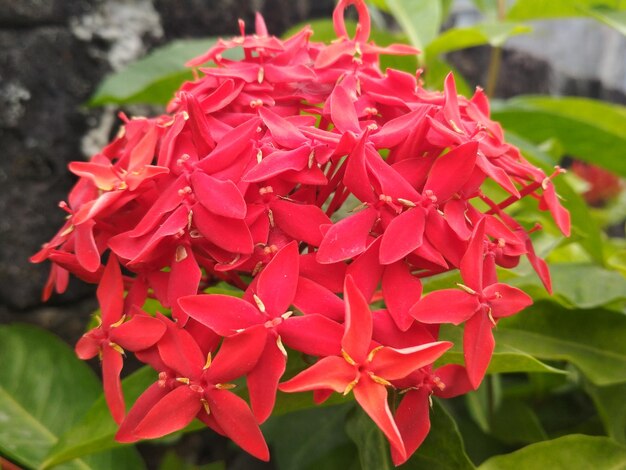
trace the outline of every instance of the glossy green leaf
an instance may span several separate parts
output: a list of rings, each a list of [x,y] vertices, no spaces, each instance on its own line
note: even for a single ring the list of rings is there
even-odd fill
[[[406,34],[411,44],[422,50],[436,37],[439,32],[441,25],[443,13],[440,1],[432,0],[386,0],[386,3],[391,13]]]
[[[226,470],[226,464],[222,461],[213,462],[208,464],[198,465],[192,464],[185,460],[174,451],[168,451],[159,464],[158,470]]]
[[[546,440],[547,436],[537,415],[531,407],[521,400],[509,399],[504,399],[496,411],[491,421],[490,432],[492,436],[505,443],[515,445],[532,443]]]
[[[4,358],[0,373],[0,452],[27,468],[38,468],[61,435],[78,421],[102,391],[100,382],[88,366],[77,358],[72,349],[52,334],[31,326],[21,325],[0,326],[0,357]],[[136,450],[128,448],[119,452],[94,455],[67,463],[63,468],[74,469],[143,468],[143,464]]]
[[[622,35],[626,36],[626,11],[616,11],[608,8],[596,7],[597,8],[584,9],[585,13],[603,23],[620,32]]]
[[[485,23],[467,27],[456,27],[447,30],[433,40],[428,46],[426,50],[426,56],[431,57],[434,55],[446,53],[452,51],[488,44],[494,47],[501,47],[510,37],[530,32],[533,29],[528,25],[506,22],[499,22],[497,23]]]
[[[553,302],[540,301],[519,314],[499,321],[495,334],[497,344],[514,348],[540,359],[569,361],[581,370],[586,377],[597,385],[608,385],[626,382],[626,314],[602,309],[578,310],[569,310]]]
[[[430,414],[431,428],[425,440],[415,453],[401,468],[409,470],[417,470],[427,468],[431,470],[470,470],[475,468],[465,452],[463,442],[456,424],[450,415],[438,401],[434,399]],[[394,468],[391,462],[389,445],[383,434],[369,417],[359,409],[357,413],[350,416],[346,424],[347,433],[357,446],[359,450],[359,458],[362,469],[390,469]]]
[[[436,398],[430,411],[431,429],[421,446],[402,468],[417,470],[427,468],[431,470],[446,470],[450,469],[461,470],[470,470],[475,468],[466,453],[463,441],[456,422]]]
[[[507,19],[514,20],[527,20],[550,19],[579,16],[585,16],[585,9],[597,7],[626,10],[626,4],[620,0],[552,0],[548,1],[544,0],[516,0],[514,4],[507,14]]]
[[[489,366],[487,370],[488,375],[489,374],[523,372],[549,373],[563,374],[567,372],[546,364],[530,354],[521,349],[512,346],[508,344],[503,344],[496,342],[496,346]],[[453,342],[454,346],[439,359],[436,364],[437,366],[450,363],[459,364],[464,364],[462,344],[462,326],[458,327],[450,325],[442,325],[441,329],[440,338]]]
[[[541,469],[564,470],[613,469],[617,470],[626,468],[626,448],[607,438],[581,435],[569,435],[560,438],[530,445],[512,453],[491,458],[479,466],[479,470],[530,470]]]
[[[501,123],[505,128],[535,143],[540,143],[553,138],[558,139],[568,154],[582,160],[601,166],[626,178],[626,161],[623,157],[623,150],[626,146],[626,107],[582,98],[521,97],[512,99],[505,102],[494,103],[492,117]]]
[[[585,384],[585,389],[592,399],[595,405],[607,433],[610,437],[623,444],[626,444],[626,383],[619,384],[603,387],[597,386],[587,381]]]
[[[390,454],[389,444],[384,435],[371,419],[361,408],[357,408],[348,418],[346,422],[346,431],[348,435],[357,446],[361,470],[390,470],[394,467],[391,461]]]
[[[432,90],[443,90],[444,82],[447,75],[451,72],[454,74],[456,86],[458,94],[469,97],[473,94],[473,90],[468,83],[458,71],[448,62],[440,57],[432,56],[428,58],[428,63],[424,68],[424,73],[422,77],[425,82],[425,87]]]
[[[621,302],[626,299],[626,278],[617,272],[594,265],[584,264],[564,263],[562,264],[550,264],[550,270],[554,293],[551,298],[558,300],[562,304],[571,308],[580,308],[584,309],[598,307]],[[542,286],[536,275],[530,275],[508,280],[510,284],[520,288],[530,294],[536,299],[550,297]]]
[[[354,408],[354,402],[344,404],[298,411],[279,416],[273,416],[261,427],[272,450],[272,460],[280,470],[300,469],[305,470],[322,468],[330,470],[340,470],[345,469],[345,462],[341,458],[327,459],[325,466],[319,466],[316,459],[323,459],[339,449],[354,456],[355,451],[345,433],[343,424],[349,411]],[[337,462],[344,466],[336,466]]]
[[[176,40],[162,47],[156,49],[144,58],[130,65],[124,69],[105,78],[89,101],[90,106],[99,106],[107,104],[154,104],[161,105],[165,104],[172,98],[174,93],[184,81],[193,79],[192,70],[184,66],[187,61],[207,51],[216,42],[215,38],[193,39]],[[224,57],[234,59],[242,57],[242,53],[237,50],[223,52]]]
[[[123,446],[113,439],[118,428],[110,414],[100,387],[98,387],[98,398],[89,409],[85,410],[81,413],[81,419],[74,421],[74,425],[63,434],[47,456],[43,467],[47,468],[90,453]],[[127,404],[132,404],[136,399],[155,379],[156,374],[150,367],[146,366],[131,375],[122,381],[124,393]]]

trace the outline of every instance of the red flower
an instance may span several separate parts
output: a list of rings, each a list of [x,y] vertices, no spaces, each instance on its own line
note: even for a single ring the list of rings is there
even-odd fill
[[[76,352],[79,358],[86,360],[99,355],[101,359],[105,398],[115,422],[120,423],[124,417],[125,407],[120,380],[120,374],[123,364],[123,358],[124,350],[137,351],[148,348],[156,343],[165,332],[165,326],[158,320],[140,312],[135,312],[127,322],[123,311],[123,288],[122,277],[118,261],[114,255],[111,254],[97,291],[101,312],[100,324],[81,337],[76,346]]]
[[[345,395],[353,391],[357,401],[383,432],[394,449],[403,458],[407,457],[403,440],[387,402],[387,387],[392,385],[391,381],[402,379],[418,369],[432,363],[452,345],[447,342],[434,342],[408,348],[397,349],[372,343],[372,317],[367,303],[349,275],[345,283],[344,294],[346,305],[346,318],[344,333],[341,342],[341,354],[324,357],[315,364],[288,381],[281,384],[280,390],[286,392],[294,392],[329,389]]]

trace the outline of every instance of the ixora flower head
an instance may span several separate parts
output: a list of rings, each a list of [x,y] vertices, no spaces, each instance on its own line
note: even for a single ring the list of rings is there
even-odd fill
[[[66,224],[31,260],[53,264],[43,297],[65,290],[69,273],[97,285],[102,321],[79,341],[75,352],[84,359],[101,356],[106,400],[120,428],[116,438],[125,442],[158,437],[181,429],[197,418],[259,459],[270,459],[259,425],[273,414],[277,393],[314,391],[314,401],[323,402],[334,392],[353,397],[389,440],[394,463],[401,464],[419,447],[429,430],[429,401],[432,394],[446,398],[477,388],[485,375],[494,347],[493,329],[502,317],[513,315],[532,303],[529,295],[499,280],[497,268],[513,268],[525,255],[549,291],[550,281],[546,263],[535,254],[528,231],[504,209],[525,196],[539,200],[539,210],[548,210],[563,233],[569,234],[569,214],[560,204],[550,177],[528,163],[516,148],[504,142],[501,126],[489,119],[489,103],[480,88],[470,100],[457,95],[453,75],[446,77],[444,93],[425,90],[417,74],[379,69],[379,54],[416,54],[417,50],[400,44],[382,48],[369,41],[369,16],[363,0],[340,0],[333,16],[337,38],[330,46],[312,41],[309,27],[283,41],[268,34],[262,18],[257,15],[255,35],[247,35],[241,22],[241,36],[221,41],[188,65],[198,68],[199,78],[182,85],[161,117],[127,119],[117,137],[89,162],[73,162],[69,169],[80,178],[62,206],[69,213]],[[139,397],[127,414],[119,380],[126,352],[158,371],[158,380]],[[464,324],[464,365],[445,364],[445,352],[453,344],[439,337],[440,324]],[[458,269],[464,283],[422,295],[423,278]],[[345,8],[355,4],[360,19],[354,38],[347,34],[343,17]],[[311,365],[284,381],[287,363],[303,354]],[[509,195],[499,202],[480,189],[488,179]],[[141,310],[148,297],[161,303],[161,313],[150,315]],[[245,57],[237,62],[224,58],[223,51],[242,47]],[[232,286],[218,295],[206,290],[219,284]],[[391,406],[387,396],[396,389],[400,402]],[[246,387],[249,403],[236,393]]]

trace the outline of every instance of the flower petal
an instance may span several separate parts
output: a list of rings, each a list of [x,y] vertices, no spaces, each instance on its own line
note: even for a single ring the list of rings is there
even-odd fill
[[[332,225],[325,234],[321,244],[317,253],[317,259],[319,263],[328,264],[345,260],[360,254],[366,250],[369,233],[377,217],[377,211],[370,207],[340,221]]]
[[[443,289],[429,294],[424,297],[412,307],[409,312],[415,319],[423,323],[433,324],[446,323],[451,323],[457,325],[466,321],[476,312],[480,304],[477,297],[461,290],[453,289]]]
[[[386,265],[396,262],[422,245],[426,217],[424,211],[421,207],[408,209],[408,210],[393,219],[383,234],[380,250],[380,263]]]
[[[269,461],[269,450],[257,423],[252,413],[244,400],[232,393],[226,390],[212,390],[208,396],[209,400],[209,407],[212,415],[224,434],[231,439],[244,450],[257,458],[265,461]]]
[[[353,366],[347,363],[344,358],[336,356],[330,356],[321,359],[317,362],[291,379],[278,385],[280,391],[290,393],[317,390],[333,390],[338,393],[343,393],[348,385],[356,378],[357,372]]]
[[[276,226],[295,239],[314,246],[319,246],[322,242],[323,237],[320,227],[332,223],[326,214],[318,207],[314,205],[298,204],[283,200],[277,199],[272,203],[271,208]]]
[[[484,250],[485,230],[485,219],[481,218],[476,224],[471,238],[465,254],[461,260],[460,269],[463,280],[469,288],[481,293],[483,288]]]
[[[196,416],[202,408],[199,394],[185,385],[177,387],[159,400],[139,423],[133,432],[138,438],[149,439],[158,438],[182,429],[188,425]]]
[[[234,253],[249,254],[253,252],[253,240],[248,226],[244,220],[226,217],[209,212],[202,204],[195,204],[193,207],[193,219],[198,229],[208,240],[224,250]]]
[[[396,411],[395,416],[395,420],[405,446],[406,454],[404,457],[392,445],[391,452],[392,458],[394,465],[398,466],[405,462],[419,447],[426,437],[430,429],[430,420],[429,415],[430,409],[429,402],[430,394],[426,388],[423,387],[417,390],[410,390],[405,394]]]
[[[278,252],[261,272],[258,276],[256,287],[256,293],[263,303],[269,316],[274,317],[284,313],[292,302],[295,296],[298,282],[299,262],[298,243],[294,241],[285,246]]]
[[[489,303],[492,308],[492,315],[496,318],[500,318],[510,316],[519,312],[528,306],[532,305],[533,301],[531,297],[520,289],[501,283],[497,283],[489,286],[484,289],[485,296],[490,297],[494,296],[495,298],[489,300]]]
[[[385,386],[375,382],[366,374],[362,374],[361,377],[353,390],[356,400],[385,435],[393,448],[397,451],[400,459],[405,459],[406,455],[405,447],[400,432],[390,411],[387,399],[387,390]]]
[[[494,348],[495,342],[492,331],[492,324],[486,313],[481,312],[467,321],[464,328],[463,343],[465,363],[469,379],[473,388],[477,389],[483,378],[489,365]]]
[[[344,302],[333,292],[316,282],[300,276],[298,283],[293,305],[306,315],[315,314],[321,314],[335,321],[343,322],[345,315],[345,309]]]
[[[182,378],[191,378],[198,377],[206,360],[201,350],[191,335],[185,330],[180,328],[174,323],[165,319],[167,327],[166,332],[157,344],[159,354],[165,364],[170,368],[177,372]]]
[[[422,291],[422,285],[419,279],[411,274],[408,265],[402,262],[398,262],[387,265],[382,278],[382,291],[386,306],[399,329],[405,331],[412,325],[413,319],[409,313],[410,308],[420,299]]]
[[[478,147],[478,142],[474,141],[470,141],[457,147],[436,159],[432,167],[424,187],[424,191],[431,190],[437,198],[438,203],[443,203],[452,197],[456,192],[460,190],[470,177],[475,166],[476,162]]]
[[[109,326],[121,319],[123,311],[124,297],[124,291],[122,275],[118,260],[114,254],[110,254],[107,264],[97,289],[97,296],[101,311],[103,325]]]
[[[292,316],[278,326],[279,333],[284,343],[289,347],[305,354],[316,356],[328,356],[341,354],[341,342],[344,330],[343,326],[323,315],[317,314],[311,314],[303,316]]]
[[[102,348],[102,371],[104,396],[112,416],[116,423],[120,424],[123,421],[126,410],[121,386],[120,375],[123,365],[123,359],[121,354],[111,347],[107,346]]]
[[[231,180],[224,181],[213,177],[200,171],[195,171],[191,177],[191,182],[193,186],[193,192],[202,205],[208,210],[216,215],[238,219],[245,219],[247,209],[245,201],[241,193],[235,184]]]
[[[155,405],[164,397],[169,393],[169,389],[163,387],[158,383],[154,383],[140,395],[126,416],[115,436],[116,441],[123,443],[128,443],[138,441],[139,437],[134,435],[134,431],[138,424]]]
[[[390,381],[401,379],[405,377],[416,370],[431,364],[437,360],[440,356],[452,346],[452,342],[442,341],[401,349],[384,347],[376,352],[370,364],[370,370],[376,375]]]
[[[344,289],[344,298],[346,305],[345,331],[342,341],[342,349],[358,364],[364,363],[370,350],[370,345],[372,338],[372,332],[373,326],[372,315],[367,302],[359,290],[351,276],[347,276]]]
[[[230,382],[246,374],[252,370],[257,363],[265,347],[268,334],[267,329],[262,325],[258,325],[247,329],[240,333],[225,338],[218,353],[211,363],[206,376],[214,383],[225,383]]]
[[[265,321],[265,317],[253,306],[249,303],[239,298],[220,294],[213,294],[211,295],[199,295],[184,297],[178,300],[180,306],[185,313],[222,336],[229,336],[235,334],[237,330],[244,329]]]
[[[263,422],[269,417],[272,412],[275,402],[278,383],[284,372],[286,367],[286,356],[276,343],[280,340],[275,336],[270,333],[267,337],[265,347],[256,365],[247,377],[251,405],[254,415],[259,423]]]
[[[124,350],[135,351],[146,349],[154,345],[162,337],[166,330],[166,326],[159,319],[143,314],[136,314],[128,321],[121,324],[121,325],[110,330],[110,337],[113,342],[121,346]]]

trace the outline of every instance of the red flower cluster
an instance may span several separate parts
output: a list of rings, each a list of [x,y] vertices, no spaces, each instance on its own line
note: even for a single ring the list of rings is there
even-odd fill
[[[125,442],[158,437],[183,428],[196,417],[259,459],[270,458],[259,425],[271,415],[277,392],[313,391],[316,402],[325,401],[333,391],[353,396],[389,439],[395,464],[403,463],[419,446],[429,430],[428,404],[431,394],[450,398],[480,385],[495,346],[492,330],[500,317],[512,315],[532,303],[525,293],[497,280],[496,267],[512,268],[526,255],[548,289],[551,283],[545,262],[535,255],[527,230],[503,210],[523,196],[537,198],[541,210],[549,210],[563,233],[569,233],[569,214],[561,207],[551,180],[504,141],[501,127],[489,119],[489,103],[480,88],[470,100],[457,95],[452,74],[446,78],[444,93],[424,90],[418,75],[378,68],[379,54],[415,54],[414,48],[397,44],[383,49],[369,42],[369,17],[363,0],[340,0],[333,18],[338,39],[329,46],[311,41],[309,27],[284,42],[268,34],[261,16],[256,17],[256,35],[244,35],[219,43],[189,64],[195,67],[212,61],[216,67],[200,67],[201,77],[182,86],[162,117],[127,119],[117,138],[89,161],[69,164],[79,180],[62,207],[69,213],[65,226],[32,260],[53,262],[44,297],[66,288],[69,273],[96,284],[102,313],[101,325],[85,334],[75,349],[82,359],[101,355],[106,400],[120,428],[117,438]],[[158,379],[126,413],[119,379],[125,350],[158,371]],[[449,365],[436,369],[432,365],[452,344],[438,339],[440,323],[463,324],[465,366]],[[421,278],[460,268],[464,284],[422,296]],[[318,359],[312,366],[280,384],[289,356],[301,353]],[[360,20],[354,39],[347,35],[342,14],[349,4],[355,4]],[[203,293],[221,280],[245,291],[241,297]],[[497,203],[480,190],[488,178],[511,195]],[[156,298],[172,316],[150,316],[141,310],[148,297]],[[245,376],[251,407],[233,392],[234,381]],[[232,48],[243,48],[244,60],[228,61],[221,53]],[[404,392],[396,409],[389,408],[388,390]]]

